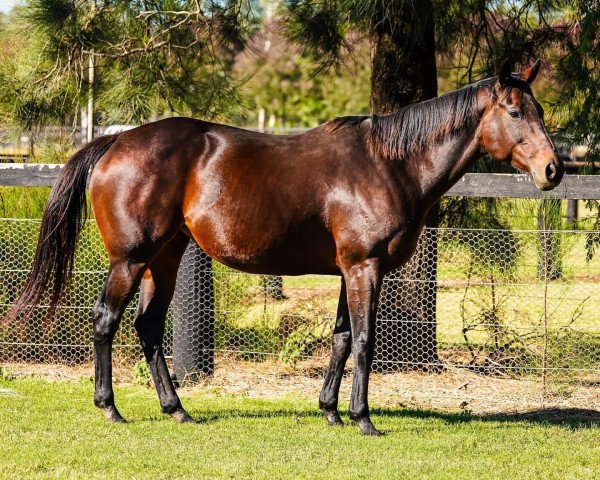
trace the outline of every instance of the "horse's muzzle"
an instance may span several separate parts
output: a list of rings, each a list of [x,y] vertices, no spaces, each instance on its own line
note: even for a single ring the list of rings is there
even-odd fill
[[[538,189],[543,191],[547,191],[551,190],[560,184],[564,174],[564,166],[562,161],[558,156],[547,163],[543,168],[537,169],[532,169],[531,173],[535,184]]]

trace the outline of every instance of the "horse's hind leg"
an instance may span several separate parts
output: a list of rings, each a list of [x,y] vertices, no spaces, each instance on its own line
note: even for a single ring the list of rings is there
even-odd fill
[[[336,324],[334,329],[332,347],[332,352],[329,366],[326,373],[323,387],[320,395],[319,402],[320,407],[323,411],[330,425],[344,425],[338,413],[338,399],[340,386],[343,375],[346,362],[351,352],[351,330],[345,281],[342,278],[342,284],[336,317]]]
[[[142,280],[142,290],[135,325],[147,361],[153,378],[163,412],[171,415],[179,422],[193,421],[181,405],[170,376],[163,352],[163,340],[165,321],[169,305],[172,299],[175,287],[178,268],[189,239],[186,235],[180,232],[176,237],[167,243],[163,249],[151,263]]]
[[[95,372],[95,389],[94,402],[103,412],[110,422],[124,422],[123,418],[119,413],[114,404],[114,394],[112,384],[112,343],[124,311],[134,294],[139,284],[145,265],[140,263],[133,264],[125,259],[116,260],[112,259],[107,280],[100,295],[99,299],[94,308],[94,350]]]

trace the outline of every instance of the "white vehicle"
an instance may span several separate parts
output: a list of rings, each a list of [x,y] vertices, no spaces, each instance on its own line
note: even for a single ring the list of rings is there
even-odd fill
[[[136,127],[136,125],[111,125],[107,127],[106,128],[103,133],[105,135],[111,135],[123,132],[132,129]]]

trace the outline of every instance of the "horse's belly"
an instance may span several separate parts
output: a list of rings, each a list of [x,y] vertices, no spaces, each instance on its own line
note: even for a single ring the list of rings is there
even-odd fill
[[[335,244],[331,234],[315,221],[294,227],[279,225],[267,226],[263,224],[258,228],[256,222],[229,222],[222,217],[206,214],[199,217],[187,225],[195,240],[204,251],[214,259],[232,268],[250,273],[277,275],[326,274],[339,274],[339,269],[335,262]]]
[[[299,275],[313,274],[326,275],[340,275],[339,267],[334,262],[326,261],[315,261],[315,257],[310,255],[298,255],[296,251],[289,254],[283,255],[276,253],[270,252],[266,257],[258,257],[255,262],[249,262],[241,260],[236,257],[225,257],[221,256],[217,253],[209,255],[220,263],[237,270],[248,273],[268,275],[290,275],[294,276]]]

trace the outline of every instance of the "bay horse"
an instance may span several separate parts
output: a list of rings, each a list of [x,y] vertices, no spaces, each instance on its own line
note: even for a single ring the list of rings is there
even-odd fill
[[[95,403],[111,422],[124,421],[115,405],[112,384],[112,342],[124,311],[141,283],[141,297],[134,324],[157,390],[162,410],[181,422],[192,420],[181,404],[170,377],[162,348],[165,319],[174,290],[179,263],[191,238],[214,259],[233,268],[252,273],[274,275],[326,274],[342,276],[332,352],[319,403],[330,425],[343,425],[338,412],[338,393],[347,357],[352,353],[355,359],[349,415],[366,435],[379,435],[369,417],[368,384],[373,355],[376,311],[383,275],[405,263],[414,251],[428,211],[480,156],[486,154],[531,174],[537,188],[548,191],[560,183],[564,169],[543,123],[543,111],[529,87],[539,71],[540,61],[519,74],[513,74],[505,62],[498,75],[386,116],[371,115],[338,118],[300,135],[275,136],[189,118],[168,118],[114,135],[105,136],[88,143],[68,161],[53,188],[44,212],[34,262],[24,289],[9,316],[28,315],[50,289],[51,307],[59,305],[71,279],[76,242],[86,217],[86,183],[89,175],[89,194],[94,215],[110,259],[109,274],[93,310],[95,374]]]

